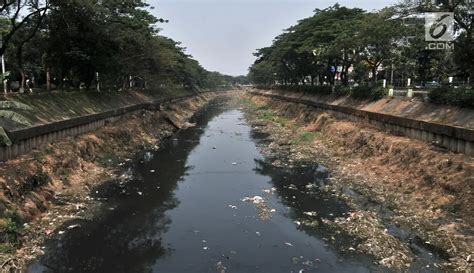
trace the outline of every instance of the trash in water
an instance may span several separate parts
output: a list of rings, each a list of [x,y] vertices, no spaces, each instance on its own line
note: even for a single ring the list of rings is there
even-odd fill
[[[142,192],[138,192],[138,195],[142,196],[144,194]]]
[[[61,235],[65,233],[65,231],[59,231],[58,234]]]
[[[79,224],[73,224],[75,225],[71,225],[67,227],[67,229],[71,230],[74,229],[79,228],[82,226]]]
[[[235,165],[233,166],[237,165],[237,162],[233,162],[232,165]]]
[[[207,247],[203,247],[203,250],[207,250],[210,249],[206,246]]]
[[[264,199],[262,197],[258,196],[253,196],[255,197],[246,197],[241,200],[245,202],[249,202],[249,201],[255,204],[260,204],[264,202]]]
[[[207,243],[207,241],[206,240],[202,240],[202,243]]]
[[[293,244],[288,242],[285,242],[285,245],[292,247],[293,247]]]
[[[299,221],[294,221],[295,224],[299,226],[301,225],[301,222]]]
[[[233,205],[228,205],[229,208],[237,210],[235,209],[238,209],[237,206]]]
[[[261,236],[261,233],[257,231],[256,234],[257,236]]]
[[[219,273],[223,273],[227,272],[224,270],[228,269],[221,263],[223,262],[218,262],[216,265],[217,269]]]
[[[317,212],[311,211],[309,212],[304,212],[304,214],[312,217],[316,217],[318,215]]]
[[[150,173],[155,173],[157,171],[155,170],[150,170]]]
[[[213,146],[212,149],[214,149],[214,150],[218,148],[215,146]]]

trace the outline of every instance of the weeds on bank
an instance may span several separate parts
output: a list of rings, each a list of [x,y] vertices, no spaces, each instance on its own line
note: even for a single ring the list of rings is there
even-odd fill
[[[0,253],[13,253],[15,250],[19,242],[19,235],[22,229],[22,225],[23,221],[20,215],[15,211],[9,210],[4,211],[0,213]]]
[[[314,141],[317,136],[318,135],[314,132],[303,132],[298,135],[296,140],[295,143],[297,144],[305,142],[310,142]]]
[[[115,154],[107,152],[104,153],[97,157],[96,162],[100,165],[104,167],[111,167],[116,166],[119,162],[120,164],[120,158]]]

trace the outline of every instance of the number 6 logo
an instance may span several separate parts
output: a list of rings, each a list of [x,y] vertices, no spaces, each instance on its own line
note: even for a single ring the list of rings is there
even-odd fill
[[[454,13],[427,13],[425,19],[425,41],[445,42],[449,42],[454,40]]]

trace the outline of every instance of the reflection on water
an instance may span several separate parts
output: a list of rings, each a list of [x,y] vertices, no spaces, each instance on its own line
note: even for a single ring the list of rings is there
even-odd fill
[[[350,239],[325,229],[320,219],[342,216],[348,208],[336,198],[319,191],[319,185],[325,182],[328,175],[323,167],[311,164],[286,170],[275,168],[264,159],[256,147],[255,142],[263,141],[264,135],[252,134],[250,127],[245,123],[242,112],[228,105],[224,98],[215,102],[194,117],[197,127],[181,131],[167,142],[159,151],[146,151],[138,155],[135,162],[131,167],[131,179],[126,183],[122,180],[108,183],[94,190],[93,196],[105,200],[102,210],[90,221],[76,221],[82,228],[70,230],[47,243],[46,254],[29,267],[29,272],[243,272],[359,272],[378,271],[369,257],[339,251]],[[272,213],[269,219],[263,220],[258,214],[263,205]],[[246,197],[258,197],[259,204],[241,201]]]

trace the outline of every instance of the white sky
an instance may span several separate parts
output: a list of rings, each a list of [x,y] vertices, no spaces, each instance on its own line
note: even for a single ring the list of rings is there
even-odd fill
[[[153,13],[158,17],[170,20],[168,24],[160,25],[163,29],[162,34],[182,43],[187,49],[187,53],[193,55],[206,69],[230,75],[247,75],[248,67],[256,60],[252,54],[257,49],[270,45],[274,37],[280,34],[282,30],[296,24],[298,20],[311,16],[316,8],[322,9],[337,3],[329,0],[200,0],[148,0],[149,4],[155,7]],[[379,9],[398,2],[398,0],[338,0],[339,4],[350,7],[357,7],[369,10]]]

